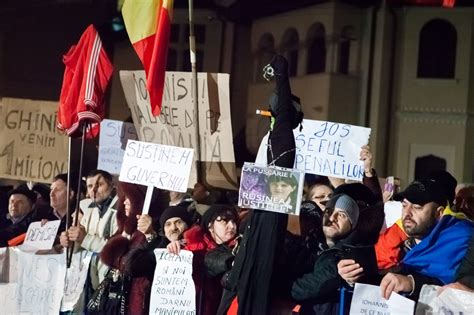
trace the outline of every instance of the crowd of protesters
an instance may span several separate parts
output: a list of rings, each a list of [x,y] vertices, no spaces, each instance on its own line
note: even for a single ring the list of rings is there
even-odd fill
[[[196,314],[291,314],[292,310],[301,314],[337,314],[342,306],[347,313],[350,302],[341,305],[340,292],[342,288],[349,290],[358,282],[379,285],[384,299],[396,292],[416,301],[424,284],[432,284],[474,292],[474,185],[456,190],[457,180],[446,171],[433,172],[430,176],[413,181],[402,192],[383,192],[372,164],[372,154],[368,146],[363,146],[360,155],[365,171],[362,183],[341,183],[322,176],[306,176],[306,185],[297,232],[288,230],[288,215],[257,210],[239,209],[234,193],[208,189],[198,182],[188,194],[155,189],[147,215],[142,213],[147,187],[116,181],[107,171],[95,170],[88,174],[80,190],[83,196],[77,196],[77,178],[72,174],[58,174],[49,185],[20,186],[8,192],[1,204],[0,227],[0,247],[19,245],[31,222],[62,220],[52,252],[59,253],[70,247],[75,251],[86,250],[93,253],[83,298],[74,313],[145,314],[149,312],[150,295],[156,262],[154,248],[164,248],[177,256],[182,248],[193,252],[193,278],[196,290]],[[277,56],[271,64],[276,85],[276,94],[270,105],[273,116],[268,149],[268,164],[291,168],[295,157],[293,131],[300,123],[301,117],[290,91],[286,59]],[[94,293],[108,276],[114,274],[124,285],[126,308],[111,303],[100,306],[93,305]],[[384,230],[384,202],[390,200],[401,202],[402,210],[398,221]]]

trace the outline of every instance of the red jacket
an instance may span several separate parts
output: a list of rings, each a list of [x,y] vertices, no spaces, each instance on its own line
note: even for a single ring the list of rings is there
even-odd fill
[[[219,306],[223,289],[220,283],[220,277],[212,277],[207,272],[204,263],[204,258],[206,253],[218,247],[218,246],[209,234],[204,231],[200,226],[194,226],[184,233],[184,239],[186,243],[184,249],[192,251],[194,255],[193,262],[193,278],[196,289],[196,315],[215,315]],[[233,247],[235,243],[231,242],[230,246]]]
[[[381,269],[387,269],[395,266],[402,260],[401,253],[401,246],[408,237],[405,232],[401,226],[401,221],[399,220],[389,228],[382,234],[380,235],[377,243],[375,246],[378,268]]]

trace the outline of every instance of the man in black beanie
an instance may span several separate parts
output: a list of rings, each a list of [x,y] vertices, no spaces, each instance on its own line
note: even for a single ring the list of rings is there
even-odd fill
[[[170,243],[169,242],[181,239],[183,234],[192,224],[191,217],[189,213],[186,208],[178,206],[172,206],[166,209],[165,209],[159,220],[160,222],[161,230],[165,237],[162,242]]]
[[[126,273],[133,278],[147,277],[152,282],[156,263],[156,258],[154,252],[153,252],[155,248],[165,248],[172,241],[178,240],[182,239],[184,232],[190,228],[193,222],[189,213],[186,208],[178,206],[172,206],[165,209],[159,219],[161,231],[160,230],[161,237],[156,237],[150,240],[146,247],[131,250],[125,259],[125,265]],[[156,232],[152,231],[151,233],[156,235]]]
[[[36,193],[28,188],[27,185],[23,184],[8,193],[8,199],[9,201],[7,218],[6,219],[0,228],[0,247],[4,247],[8,246],[8,242],[9,240],[26,232],[31,221],[32,221],[33,207],[36,201]]]

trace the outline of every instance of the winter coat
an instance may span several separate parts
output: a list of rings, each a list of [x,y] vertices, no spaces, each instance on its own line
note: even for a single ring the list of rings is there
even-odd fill
[[[216,315],[221,298],[223,289],[221,283],[221,276],[211,275],[212,272],[208,272],[204,261],[206,254],[223,246],[228,246],[216,244],[212,237],[199,226],[194,226],[184,233],[185,249],[193,252],[193,278],[196,289],[196,315]],[[219,263],[215,261],[210,262],[208,257],[207,262],[208,266],[214,266],[213,270],[219,269]],[[231,241],[228,245],[230,249],[235,246],[235,242]]]
[[[114,235],[118,228],[116,220],[116,211],[115,209],[118,198],[117,196],[113,197],[111,196],[108,200],[104,201],[106,208],[101,216],[99,207],[93,203],[90,203],[88,207],[83,210],[83,216],[81,220],[81,225],[84,226],[87,233],[80,245],[84,249],[94,253],[100,253],[109,238]],[[100,282],[102,282],[109,268],[100,261],[97,256],[94,256],[91,261],[90,266],[91,283],[94,290],[96,289]]]
[[[319,244],[323,249],[318,255],[314,264],[313,271],[302,276],[293,283],[291,290],[291,295],[296,301],[300,301],[302,306],[300,314],[337,314],[339,295],[338,289],[343,285],[343,281],[340,277],[337,270],[337,264],[340,259],[341,248],[342,242],[340,242],[333,247],[329,249],[324,243]]]
[[[458,281],[474,290],[474,235],[470,240],[466,254],[457,272],[456,279]]]
[[[121,234],[115,235],[107,242],[102,251],[100,257],[102,262],[108,266],[119,270],[123,274],[125,274],[126,266],[126,256],[132,249],[143,247],[146,242],[146,237],[140,231],[134,231],[131,236],[124,232]],[[148,314],[149,300],[151,285],[151,281],[145,277],[139,277],[137,278],[132,278],[129,290],[129,295],[127,299],[128,309],[128,314],[132,315]]]
[[[312,272],[307,273],[302,276],[292,283],[291,294],[293,298],[302,303],[301,314],[337,314],[339,306],[339,289],[346,283],[339,275],[337,269],[337,264],[341,258],[345,258],[345,251],[342,249],[346,246],[361,247],[373,246],[376,241],[374,238],[370,229],[359,229],[360,226],[371,226],[373,230],[379,230],[383,222],[384,215],[382,205],[377,204],[361,211],[356,228],[345,238],[336,243],[332,248],[328,248],[323,234],[318,240],[313,240],[311,247],[316,253],[316,257]],[[377,272],[376,262],[374,256],[373,267],[373,274]],[[317,246],[313,245],[317,242]]]
[[[375,247],[377,258],[377,263],[380,270],[387,269],[394,267],[399,264],[404,255],[404,251],[402,250],[404,242],[409,238],[401,226],[401,220],[398,220],[397,223],[388,228],[385,232],[380,235],[377,243]]]

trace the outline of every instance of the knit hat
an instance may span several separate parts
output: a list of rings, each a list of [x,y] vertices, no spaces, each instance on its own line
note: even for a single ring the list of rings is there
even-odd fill
[[[184,221],[188,226],[188,227],[192,225],[192,221],[191,216],[188,212],[187,209],[179,206],[171,206],[164,210],[162,214],[159,219],[161,228],[163,229],[165,224],[167,220],[171,218],[178,217]]]
[[[326,205],[326,208],[333,209],[338,209],[346,213],[353,228],[355,227],[358,221],[359,215],[359,207],[354,199],[345,194],[338,194],[331,198]]]
[[[334,190],[333,195],[342,194],[348,195],[350,197],[358,204],[361,209],[363,209],[369,206],[375,205],[378,201],[376,197],[370,189],[366,186],[360,183],[352,183],[348,184],[344,184],[339,186]]]
[[[37,196],[35,192],[29,189],[27,185],[25,184],[23,184],[12,190],[8,193],[8,199],[14,194],[21,194],[25,196],[30,200],[31,204],[33,204],[36,202]]]
[[[321,221],[323,215],[322,211],[314,201],[308,200],[309,201],[304,201],[301,203],[300,210],[300,216],[308,217],[312,220],[317,220]]]
[[[234,207],[228,205],[222,204],[214,204],[202,215],[201,224],[202,227],[207,230],[210,224],[220,216],[224,218],[225,219],[232,219],[236,222],[238,222],[238,214]]]

